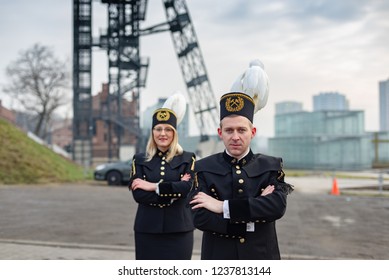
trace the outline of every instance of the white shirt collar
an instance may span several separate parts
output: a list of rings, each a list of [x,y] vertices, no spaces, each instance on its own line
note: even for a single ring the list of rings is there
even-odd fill
[[[246,152],[239,158],[237,158],[238,161],[245,157],[250,152],[250,148],[248,148]],[[228,155],[234,158],[236,158],[234,156],[229,153],[227,149],[225,150]]]

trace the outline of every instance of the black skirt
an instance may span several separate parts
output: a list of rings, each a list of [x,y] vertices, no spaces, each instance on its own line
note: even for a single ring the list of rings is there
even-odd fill
[[[147,233],[135,232],[135,240],[136,260],[190,260],[192,255],[193,245],[194,242],[193,231],[178,233],[163,233],[155,234]]]

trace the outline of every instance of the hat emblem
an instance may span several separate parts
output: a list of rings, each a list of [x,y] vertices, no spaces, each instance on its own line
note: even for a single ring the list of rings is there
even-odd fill
[[[241,110],[244,106],[244,101],[242,97],[237,96],[235,97],[229,97],[226,99],[225,106],[227,111],[230,112],[237,112]]]
[[[169,120],[170,116],[170,113],[167,111],[159,111],[156,116],[157,120],[160,121],[165,121]]]

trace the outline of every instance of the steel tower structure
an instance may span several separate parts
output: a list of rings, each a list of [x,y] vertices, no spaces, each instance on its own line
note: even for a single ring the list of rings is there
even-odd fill
[[[140,36],[148,35],[159,32],[170,31],[179,63],[187,88],[192,107],[200,132],[202,141],[207,139],[209,134],[214,134],[218,120],[218,115],[216,103],[208,77],[203,59],[188,9],[184,0],[163,0],[167,21],[144,29],[140,29],[140,22],[145,20],[147,0],[101,0],[102,4],[107,4],[108,18],[108,28],[97,38],[92,38],[92,0],[73,0],[73,107],[74,111],[73,130],[73,159],[82,165],[90,166],[92,161],[92,142],[93,132],[91,80],[92,74],[92,48],[99,48],[107,51],[108,61],[108,72],[109,94],[103,106],[100,117],[108,125],[108,146],[112,145],[111,139],[115,136],[117,140],[115,144],[120,146],[123,130],[128,130],[134,135],[140,136],[139,117],[139,104],[140,88],[144,87],[147,75],[148,59],[140,57],[139,40]],[[137,105],[137,116],[130,118],[123,118],[121,111],[121,103],[124,97],[130,91]],[[110,159],[113,154],[109,154]]]
[[[148,66],[148,59],[140,57],[139,41],[140,31],[140,21],[145,19],[147,0],[102,0],[102,4],[107,4],[108,16],[108,25],[107,32],[101,33],[99,46],[107,51],[108,61],[108,76],[109,94],[104,106],[102,117],[106,122],[109,127],[108,132],[108,147],[112,146],[112,137],[114,134],[117,140],[116,146],[120,147],[124,130],[129,130],[131,134],[137,137],[141,135],[139,120],[139,102],[140,88],[145,86]],[[122,112],[122,105],[123,97],[130,92],[132,93],[131,98],[135,99],[137,115],[131,118],[124,118]],[[112,155],[112,149],[109,147],[109,160],[118,155]],[[137,143],[140,143],[138,139]]]
[[[91,93],[92,69],[92,0],[74,0],[73,3],[73,160],[80,164],[87,167],[91,165],[92,153],[92,97]]]
[[[218,121],[218,111],[216,102],[208,76],[203,58],[197,38],[189,13],[187,6],[184,0],[164,0],[164,4],[167,18],[176,52],[180,66],[187,88],[193,111],[199,128],[202,141],[208,140],[208,136],[215,133]]]

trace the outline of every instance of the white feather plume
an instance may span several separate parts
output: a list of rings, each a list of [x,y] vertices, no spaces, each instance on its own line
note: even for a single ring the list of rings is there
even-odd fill
[[[177,127],[180,122],[181,122],[185,115],[186,111],[186,100],[184,96],[181,92],[177,91],[176,91],[166,100],[162,107],[165,108],[172,110],[175,114],[177,119]]]
[[[233,84],[231,88],[231,92],[242,92],[252,97],[255,104],[254,113],[261,109],[266,105],[268,97],[269,91],[269,80],[267,75],[264,69],[264,64],[260,60],[256,59],[250,62],[249,67],[243,74],[239,75]]]

